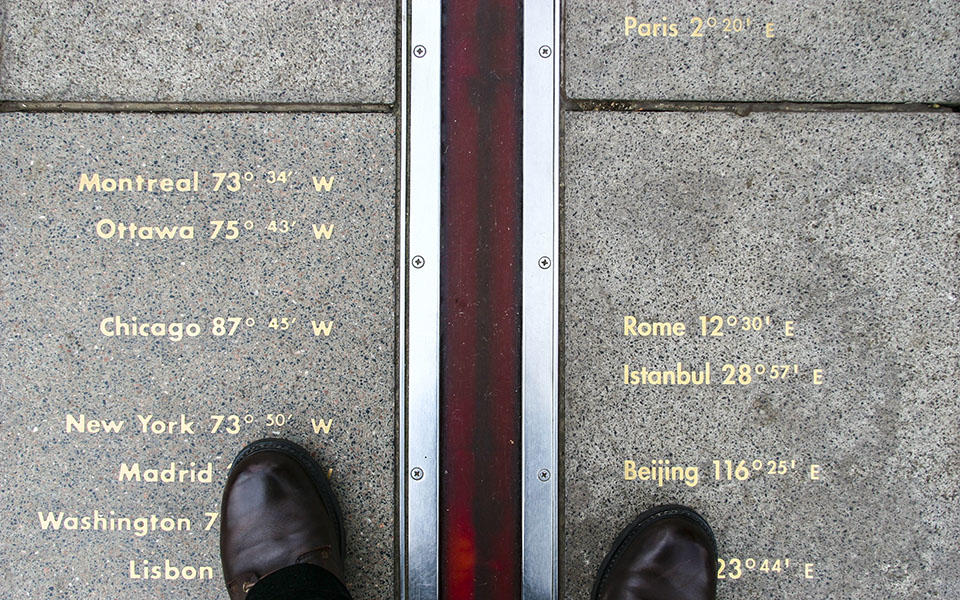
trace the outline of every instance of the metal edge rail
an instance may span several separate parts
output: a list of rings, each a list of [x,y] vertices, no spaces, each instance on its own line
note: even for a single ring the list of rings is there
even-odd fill
[[[405,158],[406,182],[406,219],[401,251],[403,286],[405,290],[401,308],[406,324],[401,370],[403,374],[400,397],[403,434],[401,440],[400,483],[402,554],[401,563],[401,598],[413,600],[433,600],[438,596],[439,404],[440,195],[440,82],[441,0],[410,0],[406,10],[408,29],[404,27],[403,63],[408,83],[402,98],[407,151]]]
[[[558,598],[559,514],[558,402],[559,278],[559,122],[560,100],[560,0],[534,0],[524,4],[523,167],[523,337],[522,360],[523,404],[523,600],[544,600]]]

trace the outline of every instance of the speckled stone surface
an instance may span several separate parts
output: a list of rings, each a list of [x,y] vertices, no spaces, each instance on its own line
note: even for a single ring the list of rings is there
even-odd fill
[[[573,98],[659,100],[922,102],[960,102],[960,36],[954,0],[908,1],[820,0],[802,3],[788,0],[698,2],[691,0],[571,0],[566,3],[566,93]]]
[[[394,102],[395,3],[384,0],[358,2],[347,0],[316,2],[303,0],[281,3],[258,0],[183,2],[160,0],[108,2],[93,1],[2,0],[2,62],[0,66],[0,100],[127,101],[168,101],[357,102]]]
[[[0,500],[0,560],[6,567],[0,594],[8,599],[147,598],[208,599],[226,597],[219,566],[217,520],[208,531],[206,512],[218,512],[223,481],[234,455],[244,444],[264,436],[284,436],[305,446],[329,469],[344,511],[348,541],[347,576],[356,598],[393,598],[395,217],[394,119],[387,115],[8,115],[0,119],[0,263],[3,272],[0,299],[0,450],[5,459]],[[37,513],[70,516],[189,518],[190,531],[122,531],[43,529]],[[79,175],[192,178],[199,171],[199,192],[114,192],[78,191]],[[126,321],[199,323],[203,332],[198,337],[105,337],[99,323],[116,314]],[[96,229],[103,218],[152,226],[196,226],[195,239],[102,239]],[[172,461],[179,468],[212,468],[212,482],[158,483],[119,480],[123,463],[147,469],[169,468]],[[132,580],[129,566],[163,566],[166,559],[174,566],[211,566],[213,580]],[[68,417],[124,422],[119,432],[67,432]],[[253,173],[237,192],[213,191],[211,172]],[[243,318],[233,335],[213,336],[212,320],[218,316]],[[213,240],[210,220],[239,221],[234,241],[227,227]],[[333,321],[329,336],[314,336],[311,320]],[[313,224],[333,223],[330,239],[315,240]],[[285,183],[266,183],[270,169],[292,171]],[[271,220],[296,221],[289,232],[267,231]],[[269,328],[271,318],[296,318],[286,332]],[[316,192],[311,177],[334,178],[329,191]],[[154,421],[174,421],[173,431],[152,430]],[[137,416],[154,416],[145,434]],[[192,424],[193,433],[181,433],[181,415]],[[227,416],[215,434],[213,414]],[[283,414],[285,423],[270,425],[269,418]],[[330,432],[313,430],[322,418]]]
[[[960,116],[952,114],[765,114],[742,118],[721,114],[578,114],[567,115],[565,222],[565,551],[562,576],[566,598],[586,598],[599,564],[616,534],[640,512],[656,504],[678,502],[698,509],[714,527],[722,558],[742,560],[739,569],[729,561],[718,594],[725,600],[758,598],[864,600],[959,597],[960,463],[957,441],[960,414],[958,297],[960,293],[960,180]],[[626,385],[622,369],[676,369],[678,360],[690,371],[712,364],[712,385]],[[723,385],[723,364],[798,364],[800,375],[777,381]],[[625,480],[625,460],[648,466],[655,460],[699,468],[698,482]],[[723,330],[723,337],[700,336],[699,315],[771,316],[771,324],[758,331]],[[685,337],[624,337],[626,315],[643,322],[684,322]],[[715,479],[713,460],[747,461],[746,481]],[[762,560],[791,559],[781,573],[761,572]],[[768,460],[787,461],[784,474],[768,474]],[[821,465],[819,481],[810,480],[810,464]],[[823,384],[814,384],[812,369],[823,369]],[[795,321],[793,337],[784,336],[786,321]]]

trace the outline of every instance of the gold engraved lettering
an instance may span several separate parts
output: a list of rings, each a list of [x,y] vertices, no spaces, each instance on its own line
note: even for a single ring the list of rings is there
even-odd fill
[[[643,337],[682,337],[686,335],[686,325],[681,322],[638,322],[638,318],[628,315],[624,317],[624,336],[629,335]]]
[[[717,579],[724,579],[737,580],[747,575],[762,575],[775,576],[789,573],[791,569],[795,567],[797,563],[788,558],[776,558],[750,557],[744,558],[730,557],[728,558],[718,558],[718,563]],[[812,565],[812,563],[807,563],[803,566]]]
[[[699,468],[695,466],[672,465],[669,460],[654,459],[648,465],[638,467],[636,462],[631,460],[624,460],[624,479],[630,481],[635,480],[656,482],[658,487],[663,487],[665,482],[682,482],[689,487],[696,487],[700,482]]]
[[[691,22],[694,26],[693,32],[691,33],[691,37],[703,37],[703,31],[702,33],[703,25],[703,19],[699,17],[692,17]]]
[[[119,433],[124,426],[125,422],[123,421],[87,419],[83,413],[77,416],[70,414],[66,414],[65,419],[65,425],[66,433],[113,433]]]
[[[139,225],[135,222],[125,223],[119,223],[107,218],[99,221],[96,225],[97,236],[103,239],[153,240],[186,239],[195,239],[195,226],[184,225],[164,226],[149,226]]]
[[[170,532],[191,531],[192,524],[190,519],[185,517],[159,516],[154,514],[134,517],[128,516],[116,516],[114,512],[101,513],[98,509],[89,514],[68,514],[63,511],[53,512],[37,512],[41,530],[66,531],[125,531],[132,532],[135,537],[142,537],[155,532]]]
[[[185,323],[179,322],[169,323],[160,323],[138,322],[137,317],[131,317],[128,321],[122,320],[118,314],[104,319],[100,322],[99,330],[104,337],[166,337],[173,342],[180,342],[185,335],[189,337],[198,337],[201,333],[201,326],[196,323]]]
[[[313,224],[313,233],[316,239],[330,239],[333,232],[334,224],[320,223],[322,224]]]
[[[164,558],[163,565],[154,565],[148,560],[143,560],[139,562],[130,559],[128,577],[134,580],[165,580],[169,581],[182,580],[213,580],[213,568],[208,566],[179,565],[175,566],[168,560]]]
[[[762,37],[769,40],[775,38],[774,23],[762,23],[750,17],[730,15],[725,16],[706,15],[702,16],[694,15],[687,22],[689,37],[696,38],[742,36]],[[627,38],[678,38],[681,33],[681,25],[677,22],[672,22],[665,16],[659,19],[626,15],[623,20],[623,36]]]
[[[332,321],[319,321],[311,320],[312,329],[314,336],[320,336],[321,334],[325,337],[329,336],[333,326],[334,322]]]
[[[182,192],[199,192],[199,173],[195,170],[190,177],[186,177],[175,179],[167,177],[163,178],[149,178],[139,174],[126,177],[103,177],[98,173],[91,174],[81,173],[78,184],[78,191],[94,192],[140,192],[144,191],[153,192],[158,187],[160,191],[169,192],[173,191]]]
[[[329,179],[323,175],[319,179],[313,175],[312,180],[315,191],[319,192],[323,191],[326,192],[330,191],[335,180],[335,176],[331,176]]]
[[[136,415],[136,418],[140,424],[141,429],[141,433],[150,433],[158,435],[163,434],[195,434],[194,425],[195,421],[187,421],[185,414],[179,414],[179,421],[167,421],[155,419],[152,415]]]
[[[660,22],[640,22],[638,18],[633,16],[626,16],[624,20],[624,35],[628,37],[632,34],[641,37],[679,37],[679,23],[668,23],[666,17],[662,17]]]
[[[623,364],[623,384],[628,385],[711,385],[712,377],[711,364],[707,361],[701,370],[689,370],[684,367],[682,362],[678,362],[675,370],[648,370],[646,365],[639,370],[631,370],[629,364]]]
[[[141,468],[139,463],[135,462],[128,466],[124,461],[119,468],[118,482],[130,481],[152,483],[211,483],[213,479],[213,468],[212,463],[206,463],[206,467],[196,468],[198,463],[190,462],[188,468],[179,468],[176,462],[169,463],[170,467],[156,468]]]
[[[325,434],[329,434],[331,427],[333,423],[333,419],[326,420],[322,419],[315,419],[311,418],[311,422],[313,430],[315,434],[319,434],[321,431]]]
[[[213,191],[219,191],[222,187],[231,192],[237,192],[241,190],[243,181],[252,181],[254,176],[252,172],[245,172],[242,174],[238,172],[215,172],[210,174],[215,179]]]
[[[209,519],[204,528],[204,531],[209,531],[213,526],[219,517],[220,512],[205,512],[204,515]]]

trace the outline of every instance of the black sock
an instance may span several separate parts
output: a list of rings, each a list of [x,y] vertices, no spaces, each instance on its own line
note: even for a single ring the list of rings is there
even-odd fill
[[[263,578],[254,585],[247,596],[247,600],[351,600],[349,592],[336,576],[321,567],[311,564],[299,564],[283,568]]]

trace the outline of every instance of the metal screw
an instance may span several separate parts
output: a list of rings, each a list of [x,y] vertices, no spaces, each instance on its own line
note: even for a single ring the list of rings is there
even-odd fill
[[[425,259],[420,255],[413,257],[412,262],[413,266],[418,269],[423,267],[425,263]]]
[[[411,475],[412,479],[416,480],[420,480],[424,477],[424,472],[421,468],[417,467],[418,468],[413,468],[411,471]]]
[[[541,269],[546,269],[550,268],[551,264],[551,259],[545,256],[539,259],[538,263]]]
[[[552,50],[549,46],[545,45],[539,48],[539,55],[543,58],[548,58],[552,55]]]
[[[421,45],[416,45],[413,50],[413,55],[418,58],[421,58],[425,56],[427,52],[425,46]]]
[[[543,469],[538,472],[538,479],[541,481],[548,481],[550,478],[550,471],[546,469]]]

